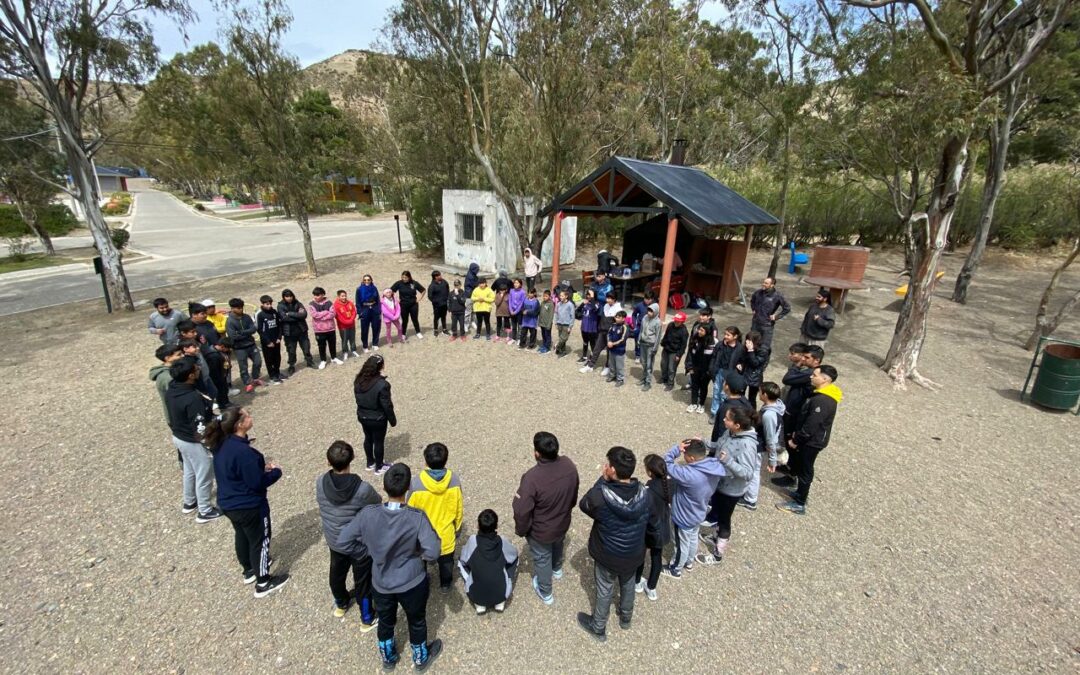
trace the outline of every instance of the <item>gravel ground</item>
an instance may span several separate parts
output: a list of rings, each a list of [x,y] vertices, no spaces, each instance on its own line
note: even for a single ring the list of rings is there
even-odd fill
[[[608,644],[599,647],[575,626],[575,612],[590,608],[592,566],[585,549],[589,520],[578,514],[570,531],[567,576],[556,585],[556,605],[545,608],[528,587],[528,564],[505,614],[476,617],[460,591],[431,596],[428,624],[447,645],[436,670],[467,672],[596,672],[598,657],[612,670],[733,671],[1074,671],[1080,666],[1079,492],[1080,473],[1071,455],[1059,464],[1053,453],[1075,454],[1079,418],[1039,410],[1018,401],[1031,356],[1018,345],[1052,261],[995,256],[981,272],[968,307],[953,306],[939,290],[921,371],[945,385],[938,394],[915,388],[899,393],[875,365],[887,348],[895,318],[895,258],[875,253],[868,276],[872,289],[854,294],[828,348],[845,393],[831,446],[821,457],[808,517],[800,519],[771,508],[779,496],[765,486],[758,512],[737,511],[732,548],[720,568],[696,569],[683,581],[661,580],[657,603],[638,595],[633,629],[610,627]],[[135,315],[100,316],[99,303],[87,302],[3,321],[0,396],[16,403],[1,434],[0,639],[3,672],[230,671],[234,672],[378,670],[374,636],[359,634],[357,611],[335,621],[326,582],[328,557],[319,526],[313,482],[324,470],[324,449],[337,437],[361,444],[350,390],[359,362],[299,373],[284,385],[239,398],[254,414],[256,446],[283,465],[286,475],[271,491],[275,557],[293,576],[287,589],[258,601],[241,581],[227,521],[199,525],[180,513],[180,479],[156,395],[147,377],[156,341],[145,333],[146,305]],[[510,503],[519,475],[531,465],[531,435],[539,429],[554,431],[590,486],[609,445],[625,444],[641,456],[708,429],[705,416],[685,413],[686,393],[610,388],[598,374],[580,375],[573,362],[476,342],[454,343],[428,337],[385,352],[400,422],[389,436],[388,458],[419,467],[424,444],[443,440],[465,489],[467,529],[482,508],[495,507],[510,535]],[[242,296],[251,301],[268,289],[294,288],[302,298],[314,283],[293,266],[166,290],[176,307],[189,298]],[[409,256],[366,254],[324,261],[320,286],[353,289],[363,271],[386,284],[406,267],[425,283],[430,262]],[[800,315],[814,292],[783,274],[780,284]],[[782,320],[774,339],[781,352],[797,336],[798,317]],[[750,324],[741,307],[724,306],[719,323]],[[755,254],[748,268],[757,279],[767,260]],[[963,260],[949,258],[945,267],[953,275]],[[1060,334],[1078,337],[1075,318]],[[768,376],[781,377],[779,358]]]

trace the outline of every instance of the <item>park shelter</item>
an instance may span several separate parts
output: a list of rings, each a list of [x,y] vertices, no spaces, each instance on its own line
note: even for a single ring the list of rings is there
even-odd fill
[[[777,219],[700,169],[681,164],[685,144],[677,143],[671,164],[614,156],[543,209],[539,216],[555,213],[556,231],[565,216],[643,216],[640,224],[627,228],[624,238],[623,264],[649,252],[663,260],[660,284],[661,316],[666,313],[676,250],[683,262],[683,283],[686,290],[723,302],[735,300],[739,295],[754,226],[777,225]],[[557,282],[558,251],[551,270]]]
[[[467,269],[471,262],[478,263],[482,272],[489,274],[505,269],[511,272],[516,269],[521,256],[522,246],[505,207],[494,192],[474,190],[456,190],[444,189],[442,193],[442,206],[444,263],[453,268]],[[550,231],[539,254],[545,270],[551,269],[554,251],[559,250],[563,264],[573,263],[576,251],[576,218],[568,217],[563,220],[559,236],[560,246],[554,247],[555,233]],[[532,200],[522,199],[518,211],[523,214],[526,230],[531,233],[539,225]]]

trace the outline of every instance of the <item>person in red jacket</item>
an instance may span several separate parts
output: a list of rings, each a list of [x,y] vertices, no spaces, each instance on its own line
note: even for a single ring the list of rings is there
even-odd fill
[[[334,308],[336,323],[341,340],[341,356],[344,361],[350,353],[355,359],[359,357],[356,347],[356,327],[357,309],[355,305],[348,297],[347,290],[337,290]]]

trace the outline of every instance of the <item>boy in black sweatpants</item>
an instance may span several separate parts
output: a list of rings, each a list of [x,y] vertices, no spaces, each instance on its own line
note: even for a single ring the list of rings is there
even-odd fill
[[[281,352],[281,317],[274,307],[272,297],[264,294],[260,299],[261,309],[256,316],[257,331],[259,335],[261,348],[268,375],[272,384],[280,384],[285,376],[280,374]]]

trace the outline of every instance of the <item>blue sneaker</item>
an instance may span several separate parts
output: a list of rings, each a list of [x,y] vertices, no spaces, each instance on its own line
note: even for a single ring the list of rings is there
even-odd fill
[[[542,594],[539,588],[538,582],[538,578],[534,575],[532,578],[532,583],[534,590],[543,603],[548,606],[553,605],[554,601],[553,593],[546,596]]]
[[[777,509],[797,515],[805,515],[805,506],[793,500],[791,501],[776,504]]]
[[[562,568],[554,570],[553,569],[552,576],[554,580],[561,580],[564,574]]]
[[[539,354],[544,354],[548,353],[549,350],[543,347],[542,347],[537,350],[538,355]]]

